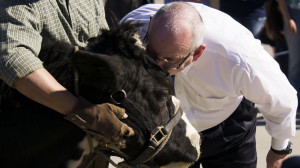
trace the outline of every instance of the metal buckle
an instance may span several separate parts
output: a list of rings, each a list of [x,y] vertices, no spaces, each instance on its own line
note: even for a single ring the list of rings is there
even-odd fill
[[[116,104],[121,104],[121,103],[127,96],[126,92],[122,89],[122,90],[117,91],[114,93],[110,95],[112,102]]]
[[[155,129],[157,129],[154,134],[149,135],[151,136],[150,138],[150,142],[154,148],[155,148],[160,145],[163,140],[165,139],[167,134],[166,131],[163,126],[160,126]]]

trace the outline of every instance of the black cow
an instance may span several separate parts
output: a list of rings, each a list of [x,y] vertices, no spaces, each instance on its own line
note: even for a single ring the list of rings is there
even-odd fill
[[[118,105],[125,108],[129,117],[124,122],[135,130],[135,135],[126,139],[126,149],[114,149],[115,153],[125,158],[129,163],[138,164],[137,158],[148,148],[150,135],[157,126],[165,125],[173,116],[175,112],[180,112],[177,99],[172,96],[172,88],[170,76],[158,67],[147,60],[145,50],[141,44],[135,25],[124,23],[113,30],[103,30],[100,36],[90,39],[88,46],[75,52],[75,47],[69,44],[44,40],[40,55],[45,67],[62,85],[75,94],[74,69],[76,69],[79,79],[78,83],[79,95],[94,103],[123,101],[121,93],[125,90],[128,100],[132,103],[128,106],[122,103]],[[89,153],[88,140],[85,132],[68,121],[64,119],[62,115],[29,99],[2,83],[1,87],[0,116],[0,168],[25,167],[36,168],[77,167],[83,159],[83,156]],[[150,157],[145,164],[155,168],[164,165],[168,167],[186,167],[197,159],[200,154],[200,136],[183,115],[169,136],[163,143],[164,145],[157,154]],[[94,138],[94,148],[98,145]],[[159,132],[157,139],[164,134]]]

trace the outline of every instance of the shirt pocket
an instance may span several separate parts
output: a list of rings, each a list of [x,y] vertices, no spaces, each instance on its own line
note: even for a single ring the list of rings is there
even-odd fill
[[[211,111],[222,110],[224,107],[229,101],[230,100],[229,97],[217,98],[211,98],[203,97],[198,95],[196,98],[198,108],[200,108],[202,110],[207,111]]]

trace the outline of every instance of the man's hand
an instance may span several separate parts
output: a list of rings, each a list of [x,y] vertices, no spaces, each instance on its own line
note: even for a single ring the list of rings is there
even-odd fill
[[[65,116],[65,118],[84,130],[90,133],[94,134],[98,134],[107,138],[111,137],[120,136],[131,136],[135,134],[132,129],[118,119],[126,118],[127,116],[124,109],[108,103],[98,104],[97,105],[89,103],[88,101],[82,98],[78,98],[78,102],[72,111]]]
[[[297,32],[297,27],[295,21],[292,19],[288,20],[286,23],[287,31],[291,34],[296,34]]]
[[[123,124],[123,125],[120,132],[119,132],[115,135],[111,137],[105,137],[99,134],[96,134],[92,132],[87,132],[91,135],[97,140],[99,146],[100,145],[102,147],[108,148],[116,150],[125,149],[126,147],[126,141],[124,137],[129,137],[134,135],[134,131],[129,127],[125,124]]]
[[[282,164],[282,163],[287,156],[288,155],[281,155],[277,154],[270,150],[268,151],[270,152],[268,152],[266,160],[267,160],[267,168],[280,168]]]

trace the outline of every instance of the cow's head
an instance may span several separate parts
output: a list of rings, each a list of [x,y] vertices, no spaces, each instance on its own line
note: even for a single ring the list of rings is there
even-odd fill
[[[145,50],[139,39],[138,33],[134,25],[127,23],[123,23],[114,30],[103,30],[101,36],[91,39],[87,48],[90,51],[78,51],[73,58],[73,63],[79,75],[79,86],[82,96],[96,103],[100,103],[109,101],[125,108],[129,118],[123,121],[135,130],[135,135],[126,139],[126,149],[113,149],[127,160],[130,164],[145,164],[154,167],[164,166],[171,167],[186,167],[199,158],[200,154],[200,137],[196,130],[193,128],[179,108],[179,101],[173,96],[172,81],[171,77],[157,66],[148,61],[146,55]],[[167,127],[171,127],[170,132],[165,136],[166,133],[164,129],[158,129],[162,126]],[[155,140],[163,140],[156,148]],[[178,121],[171,118],[176,118],[176,112],[180,115]],[[176,121],[172,126],[167,125],[171,121]],[[150,141],[151,136],[155,136],[154,141]],[[148,145],[154,147],[152,152]]]

